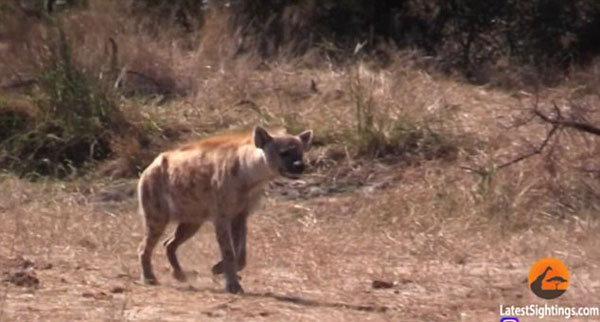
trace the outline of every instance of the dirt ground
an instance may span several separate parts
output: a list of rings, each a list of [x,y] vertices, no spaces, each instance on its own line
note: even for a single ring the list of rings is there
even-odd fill
[[[0,321],[7,321],[300,321],[499,321],[499,305],[557,304],[564,306],[598,306],[600,295],[600,242],[581,224],[557,231],[550,227],[518,233],[502,232],[495,236],[476,231],[465,222],[463,230],[411,231],[382,220],[378,214],[363,211],[367,205],[383,201],[379,195],[400,193],[401,180],[378,190],[368,187],[342,192],[303,195],[307,184],[320,179],[309,175],[307,181],[282,183],[273,186],[259,211],[251,218],[249,229],[249,265],[241,274],[246,294],[238,296],[225,293],[222,278],[212,278],[210,268],[219,258],[211,224],[206,224],[199,234],[179,250],[183,267],[188,273],[188,282],[180,283],[173,279],[162,247],[156,249],[153,259],[160,286],[140,285],[137,246],[141,238],[141,222],[136,210],[135,180],[89,185],[85,183],[28,183],[8,177],[2,184],[0,239],[0,263],[2,282],[0,286]],[[536,260],[549,256],[564,258],[571,271],[571,283],[566,295],[550,302],[536,298],[527,286],[527,271]],[[589,321],[594,319],[573,318],[572,321]]]
[[[574,120],[600,124],[600,80],[598,64],[567,77],[561,86],[538,89],[526,69],[513,75],[514,88],[474,85],[459,77],[437,72],[437,59],[411,51],[395,53],[389,67],[382,68],[368,60],[338,67],[317,55],[300,60],[260,61],[228,52],[228,42],[223,18],[206,25],[197,49],[191,49],[169,29],[158,35],[141,27],[120,5],[123,1],[90,1],[92,10],[73,10],[62,24],[72,42],[74,63],[92,79],[105,77],[109,85],[125,83],[112,94],[119,97],[119,108],[134,127],[149,135],[149,147],[139,139],[117,141],[114,159],[99,161],[68,179],[42,178],[35,182],[20,179],[0,168],[0,321],[500,321],[500,306],[551,305],[600,308],[600,137],[568,128],[557,129],[558,121]],[[211,276],[211,268],[220,258],[211,223],[177,251],[189,281],[182,283],[172,278],[163,247],[157,247],[152,260],[160,286],[141,285],[137,248],[143,236],[133,177],[160,149],[224,130],[251,128],[258,124],[282,126],[293,132],[307,128],[315,130],[309,173],[300,180],[273,182],[261,207],[249,220],[247,267],[241,273],[244,295],[226,294],[223,278]],[[32,49],[20,40],[25,29],[35,31],[29,20],[12,19],[17,47],[0,40],[0,86],[13,83],[12,76],[27,75],[54,44],[43,24],[31,37]],[[553,301],[537,298],[528,287],[528,274],[532,264],[545,257],[559,258],[571,271],[568,291]],[[45,93],[33,88],[28,95],[22,87],[0,95],[5,111],[29,111]],[[174,93],[188,88],[186,95],[168,98],[157,88],[144,94],[152,78],[142,81],[145,74],[163,76]],[[569,321],[600,321],[600,317],[573,317]],[[135,78],[122,79],[123,73],[140,74],[138,85]],[[104,71],[109,64],[117,71],[113,79]],[[107,45],[115,42],[115,49],[109,58]],[[565,321],[558,317],[547,317],[540,321]],[[535,111],[557,122],[543,121]],[[539,321],[535,316],[520,321]]]

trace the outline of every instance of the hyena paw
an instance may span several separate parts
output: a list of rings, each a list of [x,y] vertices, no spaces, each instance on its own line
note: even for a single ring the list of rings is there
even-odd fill
[[[213,275],[218,275],[223,274],[224,271],[223,266],[223,262],[221,261],[219,262],[213,266],[211,270]]]
[[[187,280],[187,276],[186,275],[183,271],[179,270],[175,270],[172,272],[172,276],[177,280],[181,282],[185,282]]]
[[[141,281],[143,284],[148,285],[158,285],[158,282],[156,278],[152,276],[153,277],[150,277],[142,276]]]
[[[213,275],[219,275],[224,273],[224,269],[223,267],[224,265],[222,261],[219,262],[213,266],[211,270]],[[237,276],[238,280],[241,280],[243,278],[238,274]],[[240,270],[239,268],[238,271]]]
[[[238,282],[233,282],[231,283],[227,283],[226,285],[226,289],[229,293],[234,294],[243,294],[244,292],[243,288],[241,286]]]

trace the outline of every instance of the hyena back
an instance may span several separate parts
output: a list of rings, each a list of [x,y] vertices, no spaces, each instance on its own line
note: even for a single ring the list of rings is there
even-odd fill
[[[185,275],[176,256],[177,248],[196,233],[206,220],[213,221],[222,259],[212,267],[212,274],[225,274],[226,288],[231,294],[243,292],[238,280],[237,272],[246,266],[246,225],[248,216],[257,205],[268,182],[280,176],[297,179],[304,170],[303,153],[308,147],[312,138],[312,130],[307,130],[296,136],[284,134],[273,135],[261,127],[256,127],[251,133],[217,136],[161,154],[144,170],[139,181],[138,190],[140,212],[144,219],[145,235],[139,249],[143,283],[157,284],[151,263],[152,252],[169,222],[174,222],[178,224],[174,233],[164,243],[168,260],[172,267],[174,278],[185,281]]]

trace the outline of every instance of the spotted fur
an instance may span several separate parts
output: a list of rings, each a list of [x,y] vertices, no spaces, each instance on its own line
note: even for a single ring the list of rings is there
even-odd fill
[[[164,242],[168,259],[176,279],[185,281],[185,275],[176,256],[177,248],[195,234],[206,220],[213,221],[222,259],[212,267],[212,274],[225,274],[226,288],[230,293],[244,292],[238,280],[237,272],[246,266],[246,237],[248,217],[257,206],[268,182],[280,176],[296,178],[304,171],[303,154],[312,140],[312,130],[305,131],[296,136],[281,133],[273,134],[257,126],[252,132],[216,136],[160,154],[142,174],[138,186],[139,208],[144,221],[145,234],[139,249],[143,283],[153,284],[157,282],[151,266],[152,252],[169,222],[178,223],[175,232]]]

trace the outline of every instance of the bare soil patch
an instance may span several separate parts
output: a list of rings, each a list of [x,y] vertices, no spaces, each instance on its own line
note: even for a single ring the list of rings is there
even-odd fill
[[[311,321],[465,321],[470,320],[489,321],[498,319],[499,305],[545,304],[531,293],[526,283],[529,266],[544,255],[564,258],[571,270],[572,282],[569,292],[552,304],[583,306],[593,306],[600,292],[599,272],[600,253],[597,240],[584,228],[558,229],[548,226],[521,232],[497,231],[495,235],[465,227],[442,230],[407,230],[378,214],[369,212],[366,205],[382,202],[380,194],[399,193],[402,180],[381,190],[355,189],[342,194],[327,194],[310,197],[282,198],[271,192],[260,211],[251,218],[249,237],[249,266],[242,273],[242,283],[247,293],[241,296],[228,295],[223,289],[223,280],[211,277],[210,268],[218,259],[218,251],[211,226],[202,227],[201,233],[180,249],[182,264],[190,278],[188,282],[180,283],[172,279],[163,249],[157,249],[154,259],[160,286],[152,287],[139,284],[137,246],[141,238],[141,225],[135,201],[125,186],[134,184],[136,180],[109,185],[92,186],[94,193],[84,194],[75,186],[27,184],[14,179],[3,183],[13,193],[0,204],[6,218],[0,228],[0,253],[2,264],[1,321],[53,321],[74,320],[97,321],[113,320],[158,321],[226,321],[237,320],[260,321],[279,321],[290,318]],[[99,198],[108,191],[121,192],[123,198]],[[291,190],[298,182],[284,182]],[[396,171],[389,171],[388,176],[394,177]],[[317,179],[309,175],[306,182]]]

